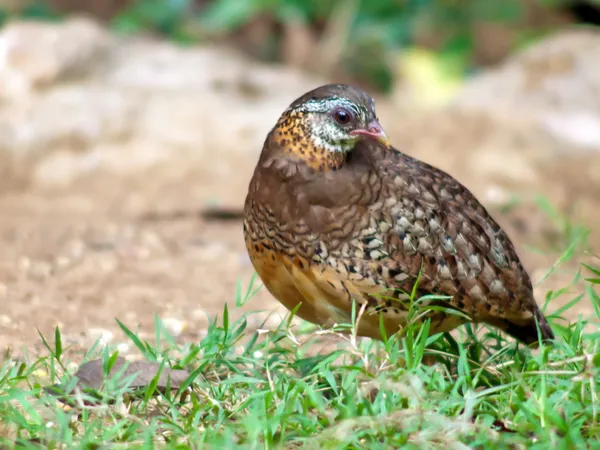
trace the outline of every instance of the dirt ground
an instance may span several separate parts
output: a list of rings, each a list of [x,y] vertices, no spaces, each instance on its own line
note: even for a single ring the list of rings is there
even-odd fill
[[[277,114],[312,83],[280,69],[252,68],[211,50],[177,50],[153,44],[132,44],[133,50],[117,44],[108,64],[88,79],[39,94],[23,114],[7,124],[37,124],[44,132],[38,147],[53,146],[55,159],[38,171],[39,179],[3,187],[0,196],[0,352],[12,354],[46,354],[37,330],[51,340],[56,325],[62,330],[64,344],[86,350],[98,337],[117,345],[126,341],[114,318],[152,340],[155,314],[159,315],[175,336],[182,340],[198,340],[204,335],[209,320],[222,313],[225,302],[233,310],[238,282],[246,290],[253,271],[243,243],[241,220],[203,219],[201,211],[212,204],[240,209],[262,141]],[[541,279],[567,245],[557,228],[531,202],[534,193],[542,192],[564,210],[591,226],[600,220],[600,153],[577,155],[554,152],[556,141],[519,122],[510,126],[480,117],[449,113],[411,121],[386,99],[377,100],[381,119],[393,142],[404,150],[450,172],[478,195],[513,239],[535,283]],[[263,288],[243,309],[233,311],[236,317],[243,311],[263,311],[249,317],[248,330],[275,327],[286,311]],[[87,158],[72,141],[96,155],[110,155],[111,163],[55,183],[66,154]],[[228,81],[198,80],[199,68],[215,67],[201,58],[217,58],[225,78],[237,73],[254,80],[241,91]],[[535,289],[540,304],[548,290],[567,287],[580,266],[573,263],[564,265]],[[90,137],[68,127],[105,123],[108,129]],[[512,192],[527,201],[507,213],[501,212],[501,205]],[[578,284],[550,305],[552,311],[582,291]],[[580,307],[568,313],[570,319],[593,312],[587,297]],[[161,153],[147,164],[136,161],[145,151]],[[600,248],[597,230],[590,237],[590,249]],[[8,107],[0,112],[8,117],[16,108]],[[132,170],[121,170],[121,166],[139,164]],[[135,70],[131,55],[138,55]],[[87,101],[100,103],[86,108]]]
[[[171,172],[162,170],[124,179],[100,175],[77,183],[67,190],[51,192],[33,189],[3,195],[0,201],[0,245],[3,251],[0,266],[0,292],[2,307],[0,314],[0,347],[17,354],[26,349],[33,354],[45,353],[38,331],[51,338],[55,326],[60,326],[65,344],[84,349],[101,337],[116,344],[127,341],[115,323],[115,317],[147,338],[152,340],[154,315],[158,314],[175,335],[183,340],[197,340],[203,336],[209,320],[222,313],[225,301],[233,309],[238,279],[246,289],[253,272],[243,244],[240,220],[206,220],[199,214],[217,193],[225,206],[239,207],[245,194],[245,188],[252,166],[239,160],[236,180],[207,179],[205,170],[193,167],[175,168]],[[538,254],[525,248],[526,243],[536,239],[514,232],[524,229],[516,217],[496,214],[514,237],[535,280],[540,278],[559,253]],[[265,327],[275,327],[286,311],[262,288],[244,309],[233,311],[236,316],[243,311],[264,311],[250,317],[249,331],[259,328],[263,320],[272,317]],[[565,287],[577,268],[571,264],[564,272],[552,275],[537,291],[539,302],[547,289]],[[591,304],[569,313],[570,318],[591,312]],[[572,298],[574,294],[551,305],[552,309]]]
[[[101,336],[118,335],[115,318],[119,319],[135,330],[140,329],[144,337],[150,337],[154,329],[154,314],[158,314],[177,337],[195,339],[201,338],[209,320],[222,313],[225,301],[234,308],[238,279],[246,288],[253,271],[244,249],[240,221],[208,221],[198,217],[202,207],[217,190],[221,198],[226,198],[225,186],[193,185],[200,175],[191,173],[173,183],[152,177],[136,180],[96,180],[79,183],[67,192],[51,193],[32,190],[4,196],[0,202],[0,229],[2,252],[0,293],[3,305],[0,317],[0,347],[17,349],[24,345],[36,351],[42,350],[38,330],[51,339],[54,327],[60,326],[66,343],[85,347]],[[245,310],[266,309],[267,313],[252,316],[249,328],[256,329],[271,311],[284,311],[262,290]],[[242,191],[232,186],[232,196]]]

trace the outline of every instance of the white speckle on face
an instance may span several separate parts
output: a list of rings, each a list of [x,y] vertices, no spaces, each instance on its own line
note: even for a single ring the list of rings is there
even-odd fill
[[[318,148],[322,148],[328,151],[336,153],[337,152],[345,152],[350,150],[354,146],[354,142],[345,142],[341,145],[337,144],[333,144],[317,135],[313,134],[311,138],[313,145]]]
[[[331,111],[337,107],[343,107],[359,115],[359,119],[364,119],[363,112],[357,108],[355,104],[344,98],[333,98],[312,100],[305,103],[299,110],[310,113],[326,113]]]
[[[336,108],[344,108],[353,113],[357,118],[360,123],[366,120],[366,111],[344,98],[330,98],[326,99],[311,100],[302,105],[298,110],[308,114],[310,119],[310,133],[312,142],[314,146],[334,153],[344,153],[350,151],[358,141],[358,137],[351,135],[348,129],[336,123],[330,113]]]

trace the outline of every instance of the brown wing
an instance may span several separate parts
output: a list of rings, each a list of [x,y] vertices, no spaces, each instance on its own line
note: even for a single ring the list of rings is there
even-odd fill
[[[422,281],[419,286],[422,291],[452,296],[451,304],[471,316],[476,321],[483,321],[499,327],[525,341],[537,340],[535,317],[539,320],[545,338],[552,338],[552,333],[534,300],[530,278],[522,265],[510,239],[470,191],[445,172],[391,149],[379,163],[377,169],[384,181],[384,205],[381,217],[393,225],[386,236],[385,247],[390,260],[381,262],[394,267],[394,272],[407,271],[414,280],[417,266],[422,269]]]

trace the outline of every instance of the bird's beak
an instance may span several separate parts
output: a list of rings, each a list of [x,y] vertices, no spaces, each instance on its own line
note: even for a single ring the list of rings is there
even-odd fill
[[[353,130],[350,134],[365,136],[376,139],[387,147],[391,145],[389,140],[386,134],[381,126],[377,120],[371,121],[366,129],[361,129]]]

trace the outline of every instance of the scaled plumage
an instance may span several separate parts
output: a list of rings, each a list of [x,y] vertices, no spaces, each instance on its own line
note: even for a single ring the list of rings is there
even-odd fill
[[[326,85],[305,94],[290,105],[267,137],[250,185],[245,204],[244,232],[246,244],[254,267],[268,290],[290,310],[300,304],[297,314],[308,321],[325,326],[351,322],[352,301],[366,305],[366,312],[356,326],[359,335],[380,339],[380,314],[389,336],[407,323],[408,299],[418,276],[417,298],[427,294],[450,297],[433,303],[461,311],[475,322],[483,322],[498,327],[523,342],[534,345],[538,340],[536,318],[544,340],[554,339],[553,333],[534,300],[530,278],[523,267],[509,238],[470,191],[447,173],[402,153],[391,146],[375,115],[373,100],[363,91],[345,85]],[[450,331],[466,321],[461,316],[439,312],[431,313],[431,333]]]

